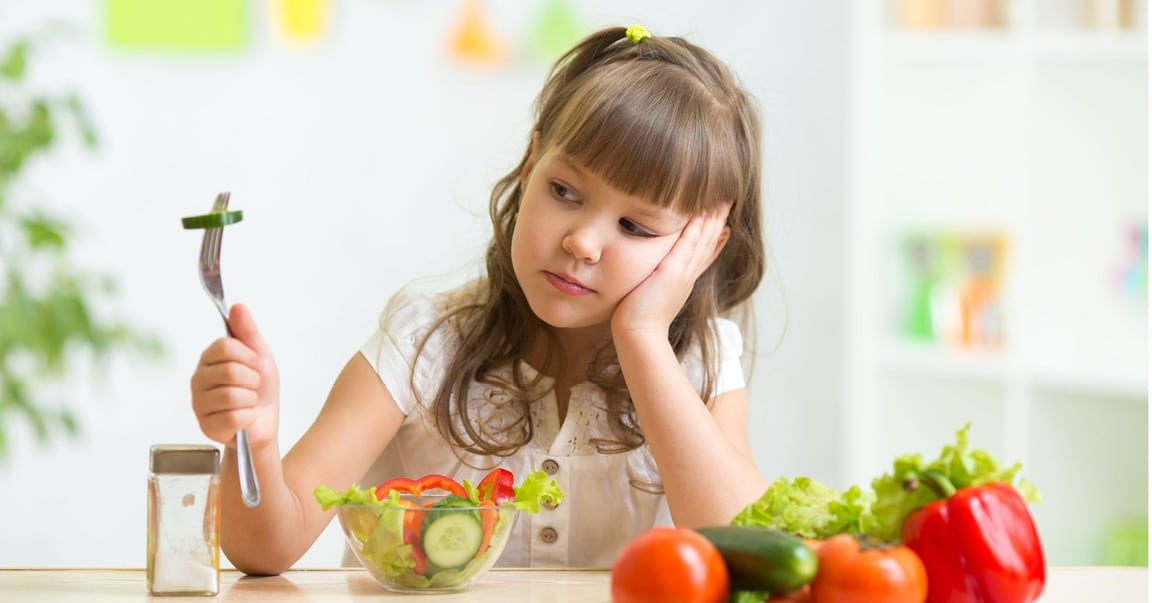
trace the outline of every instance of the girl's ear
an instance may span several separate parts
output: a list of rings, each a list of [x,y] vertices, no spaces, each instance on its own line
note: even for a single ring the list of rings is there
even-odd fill
[[[529,154],[525,161],[520,174],[520,185],[522,191],[526,188],[528,179],[537,160],[540,137],[540,131],[533,131],[531,145]]]
[[[712,255],[708,265],[710,267],[718,257],[724,248],[729,239],[731,230],[729,226],[725,226],[718,238],[712,253]]]
[[[714,263],[726,245],[731,235],[731,227],[726,224],[718,236],[707,267],[710,267]],[[723,209],[720,219],[727,220],[734,202],[728,201]]]

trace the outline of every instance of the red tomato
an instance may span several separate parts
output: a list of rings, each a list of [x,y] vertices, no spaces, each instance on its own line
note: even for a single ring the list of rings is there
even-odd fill
[[[924,603],[927,596],[927,576],[922,562],[915,552],[903,545],[873,547],[861,544],[857,538],[847,535],[836,535],[818,545],[819,567],[817,575],[809,586],[812,603]]]
[[[613,603],[724,603],[729,595],[729,576],[724,560],[714,545],[699,533],[687,528],[654,528],[641,534],[626,544],[614,562],[611,574],[611,590]]]

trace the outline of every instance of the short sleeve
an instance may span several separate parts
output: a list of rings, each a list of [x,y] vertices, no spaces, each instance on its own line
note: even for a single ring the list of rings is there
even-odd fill
[[[743,337],[737,324],[729,319],[717,318],[714,323],[718,338],[715,370],[716,380],[714,391],[716,395],[745,387],[746,384],[740,359],[743,352]],[[704,380],[704,370],[700,350],[698,346],[687,353],[681,363],[684,372],[696,388],[701,388]]]
[[[737,324],[730,319],[717,319],[717,330],[719,337],[719,363],[716,393],[718,394],[746,387],[745,378],[741,361],[741,357],[743,353],[743,337]]]
[[[443,373],[441,365],[444,361],[445,342],[440,330],[427,340],[418,357],[417,352],[422,341],[438,317],[439,312],[433,298],[427,294],[405,287],[390,298],[380,316],[377,329],[360,349],[361,354],[373,367],[403,413],[408,415],[421,399],[425,399],[436,385],[431,376]]]

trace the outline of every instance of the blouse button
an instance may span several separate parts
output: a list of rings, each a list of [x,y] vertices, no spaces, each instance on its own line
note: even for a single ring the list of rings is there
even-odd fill
[[[539,535],[542,541],[546,543],[551,543],[555,542],[558,538],[558,533],[554,528],[548,527],[541,530]]]
[[[551,459],[546,459],[542,464],[542,468],[547,474],[552,475],[556,474],[559,469],[559,464],[555,460]]]
[[[553,510],[558,507],[558,503],[553,502],[552,498],[548,498],[546,502],[542,503],[542,507],[548,510]]]

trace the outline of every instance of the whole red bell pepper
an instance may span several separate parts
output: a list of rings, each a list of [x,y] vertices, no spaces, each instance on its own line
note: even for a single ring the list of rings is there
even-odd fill
[[[928,576],[928,603],[1028,603],[1038,598],[1045,584],[1046,567],[1039,535],[1025,502],[1012,485],[997,482],[956,489],[942,472],[925,471],[908,486],[927,485],[941,497],[908,515],[902,526],[902,540],[921,557]]]

